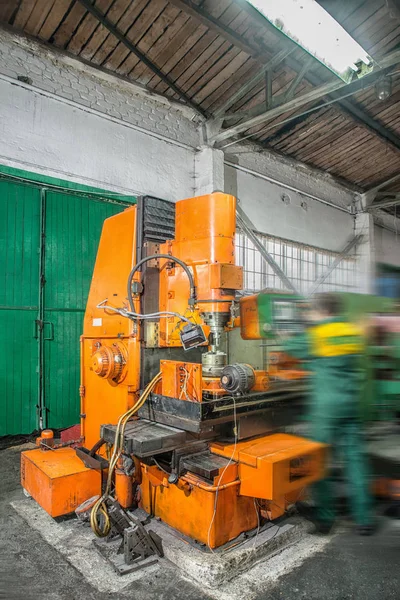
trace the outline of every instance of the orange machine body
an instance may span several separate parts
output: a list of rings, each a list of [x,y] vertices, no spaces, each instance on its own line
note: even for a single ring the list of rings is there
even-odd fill
[[[136,216],[136,207],[133,207],[105,221],[98,251],[84,319],[84,330],[81,339],[81,428],[85,446],[90,448],[99,440],[101,425],[105,423],[116,423],[120,415],[134,404],[140,385],[140,328],[132,321],[114,312],[97,306],[103,301],[113,307],[127,307],[126,275],[136,262],[136,240],[135,236]],[[138,301],[136,310],[140,310]]]
[[[203,313],[219,313],[227,315],[229,320],[231,304],[235,297],[235,290],[242,290],[243,280],[242,268],[235,265],[235,248],[234,241],[236,226],[236,201],[234,197],[223,193],[216,193],[194,199],[183,200],[176,204],[176,225],[175,238],[160,247],[160,252],[173,255],[185,261],[193,272],[197,293],[197,306],[193,313],[194,321],[201,323]],[[167,260],[160,259],[161,266],[160,277],[160,310],[177,312],[190,317],[187,306],[187,299],[189,295],[189,282],[183,270],[179,267],[169,268]],[[162,319],[160,325],[160,346],[180,346],[178,318]]]
[[[257,527],[258,517],[253,498],[247,498],[238,494],[239,484],[237,477],[237,465],[233,464],[234,469],[230,472],[230,477],[224,477],[224,483],[210,485],[199,478],[191,475],[181,479],[178,485],[170,485],[164,473],[156,467],[150,467],[142,464],[142,476],[140,505],[146,512],[159,518],[191,538],[212,548],[220,546],[235,538],[241,533]]]
[[[323,477],[326,447],[318,443],[285,434],[275,434],[238,443],[235,449],[233,444],[211,443],[210,448],[212,453],[234,460],[229,466],[231,471],[226,472],[221,468],[219,474],[211,485],[192,475],[182,477],[178,485],[170,485],[163,470],[142,464],[141,505],[148,513],[160,518],[186,535],[213,548],[220,546],[234,539],[241,533],[257,527],[258,509],[255,499],[263,501],[262,505],[273,519],[278,518],[284,514],[288,507],[300,498],[305,486]],[[225,476],[220,480],[221,472]]]
[[[163,377],[154,390],[154,402],[160,399],[172,408],[167,418],[176,417],[174,410],[181,406],[187,413],[204,410],[205,420],[217,404],[216,421],[238,431],[227,411],[233,398],[223,390],[218,373],[219,365],[202,373],[203,348],[197,350],[197,363],[190,352],[184,355],[180,335],[182,319],[174,315],[151,322],[126,317],[126,311],[130,309],[127,293],[128,274],[138,261],[138,227],[140,216],[136,205],[105,221],[101,237],[86,309],[81,346],[81,431],[84,447],[91,449],[103,434],[102,426],[116,425],[120,416],[135,404],[142,389],[159,369]],[[184,534],[214,548],[257,526],[259,516],[257,499],[263,502],[264,512],[272,517],[280,516],[306,485],[322,477],[325,446],[291,436],[264,435],[237,442],[237,446],[214,441],[221,430],[206,422],[204,431],[183,428],[185,441],[176,450],[184,454],[199,443],[205,458],[225,464],[211,480],[202,474],[203,463],[191,471],[169,466],[176,476],[169,483],[169,473],[152,464],[150,455],[132,456],[135,467],[134,478],[125,472],[123,463],[119,462],[114,475],[116,497],[125,508],[132,503],[136,487],[140,504],[149,514],[155,515]],[[167,241],[142,243],[141,255],[168,254],[184,261],[193,275],[197,298],[194,307],[188,302],[190,289],[187,273],[174,259],[152,258],[148,268],[136,273],[133,301],[135,313],[142,313],[146,293],[158,310],[177,313],[202,326],[207,335],[211,332],[208,355],[218,356],[216,338],[229,321],[233,322],[235,292],[242,289],[242,269],[235,265],[236,202],[234,197],[223,193],[181,200],[175,204],[175,237]],[[101,491],[100,471],[86,468],[71,448],[44,451],[39,449],[22,454],[22,484],[50,515],[57,516],[70,513],[81,503]],[[271,385],[270,373],[264,370],[255,371],[252,392],[256,392],[251,408]],[[147,287],[151,276],[157,285]],[[241,406],[246,408],[246,398],[241,398]],[[171,461],[172,450],[163,459]],[[151,373],[147,361],[151,352]],[[146,422],[155,421],[150,414]],[[104,445],[100,453],[107,455]]]
[[[92,496],[101,493],[101,471],[86,468],[73,449],[69,448],[61,448],[56,450],[45,451],[41,449],[30,450],[22,453],[21,458],[21,483],[23,487],[53,518],[71,513],[82,503]]]

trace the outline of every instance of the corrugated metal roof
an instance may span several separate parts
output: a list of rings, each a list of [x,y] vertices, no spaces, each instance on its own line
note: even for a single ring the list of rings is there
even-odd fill
[[[147,66],[76,0],[9,0],[0,7],[0,19],[14,27],[103,68],[140,83],[152,90],[178,100],[182,100],[169,85],[168,79],[204,114],[211,116],[239,89],[256,75],[269,59],[293,45],[287,38],[267,25],[260,15],[248,9],[244,0],[135,0],[96,0],[95,7],[144,55],[161,71],[164,80]],[[390,178],[400,170],[400,150],[391,142],[385,140],[339,104],[335,103],[286,124],[279,124],[295,113],[291,110],[275,120],[244,132],[253,134],[252,139],[268,147],[325,171],[361,189],[368,189]],[[320,4],[377,60],[400,45],[400,15],[384,0],[319,0]],[[352,96],[349,102],[391,132],[400,136],[400,77],[394,76],[392,96],[385,102],[376,101],[373,86]],[[288,58],[277,66],[273,73],[272,91],[275,96],[286,91],[296,76],[295,64],[301,67],[309,56],[296,45]],[[230,112],[244,111],[266,102],[265,82],[262,76],[229,108]],[[318,62],[314,60],[296,91],[296,97],[313,89],[312,81],[326,82],[336,80],[335,76]],[[319,103],[315,101],[301,108],[301,112]],[[234,120],[225,125],[230,126],[238,122]],[[395,186],[400,191],[400,180]]]

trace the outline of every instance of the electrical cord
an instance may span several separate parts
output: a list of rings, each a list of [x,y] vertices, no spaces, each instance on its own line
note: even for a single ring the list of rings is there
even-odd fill
[[[161,380],[161,371],[148,384],[136,403],[126,412],[119,417],[115,435],[113,452],[109,463],[107,480],[105,490],[102,496],[97,500],[92,509],[90,517],[90,524],[92,529],[97,537],[106,537],[111,529],[111,524],[107,509],[106,500],[110,493],[113,474],[120,456],[123,450],[124,440],[124,436],[126,425],[129,420],[143,405],[156,384]],[[104,522],[103,526],[100,525],[99,519],[99,515],[103,516]]]
[[[196,290],[193,275],[189,269],[188,265],[180,259],[172,255],[168,254],[154,254],[143,258],[133,267],[128,277],[127,284],[127,295],[129,303],[132,313],[136,312],[135,311],[132,295],[132,284],[134,275],[143,264],[151,260],[163,258],[169,260],[178,264],[183,268],[188,277],[190,285],[190,297],[189,304],[194,305],[196,301]]]
[[[170,311],[161,311],[153,313],[143,314],[132,312],[127,310],[123,308],[117,308],[110,305],[104,304],[109,300],[106,298],[97,305],[96,308],[112,311],[119,314],[124,317],[129,318],[140,320],[159,318],[167,318],[173,316],[193,326],[193,321],[182,315],[178,313]]]

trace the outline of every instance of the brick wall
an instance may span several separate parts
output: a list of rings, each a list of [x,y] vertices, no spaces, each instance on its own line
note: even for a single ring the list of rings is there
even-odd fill
[[[2,29],[0,33],[0,73],[14,79],[20,76],[29,77],[33,86],[66,99],[129,123],[160,134],[193,147],[199,145],[198,115],[191,109],[145,90],[139,86],[89,66],[67,55],[54,51],[35,41]]]

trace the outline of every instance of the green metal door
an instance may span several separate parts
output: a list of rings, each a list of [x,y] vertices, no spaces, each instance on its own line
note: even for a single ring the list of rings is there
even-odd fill
[[[39,289],[39,275],[40,193],[38,189],[6,181],[0,181],[0,345],[2,358],[0,360],[0,435],[32,432],[36,427],[36,419],[38,399],[38,344],[35,338],[35,322],[37,318]]]
[[[0,436],[28,433],[43,427],[62,428],[79,422],[79,341],[86,302],[103,222],[106,218],[119,212],[136,200],[132,197],[126,197],[0,166]]]
[[[44,371],[43,402],[44,408],[43,419],[44,427],[59,428],[69,426],[79,421],[79,339],[82,332],[83,317],[103,221],[108,217],[120,212],[124,207],[83,197],[73,196],[64,193],[46,192],[45,245],[44,274],[45,281],[44,292]]]

